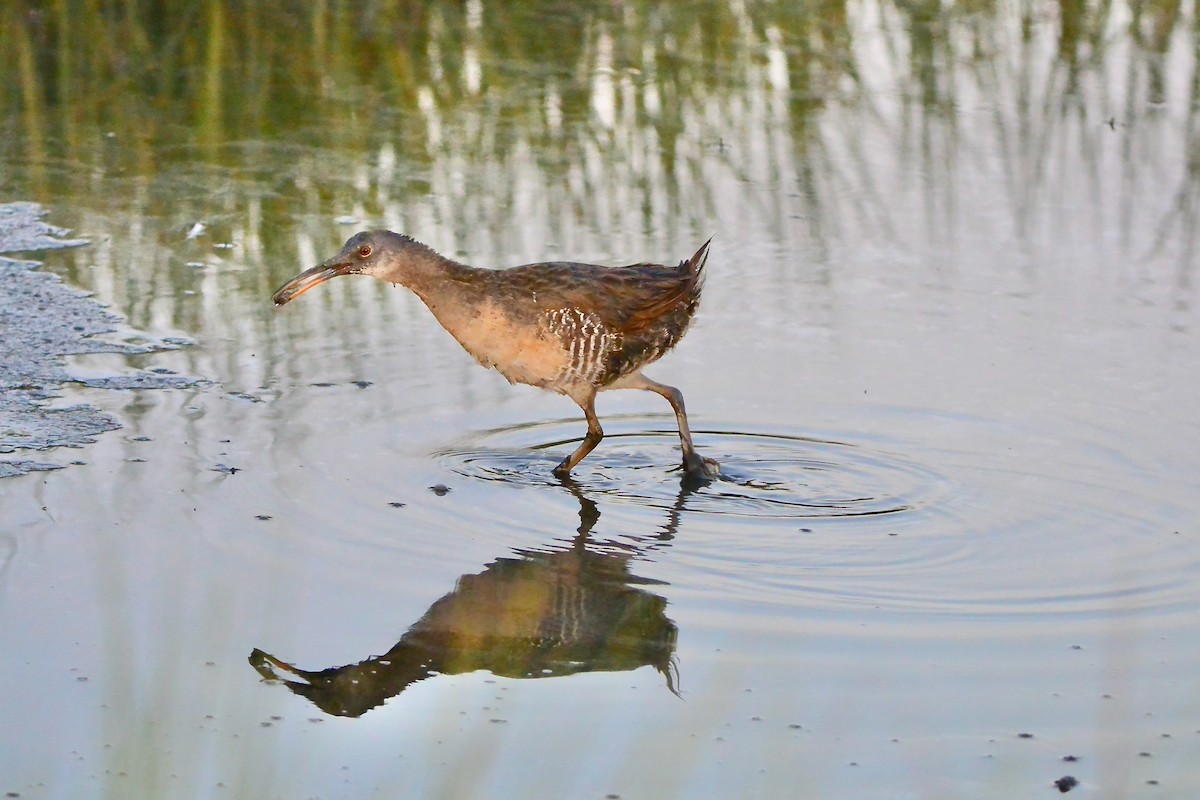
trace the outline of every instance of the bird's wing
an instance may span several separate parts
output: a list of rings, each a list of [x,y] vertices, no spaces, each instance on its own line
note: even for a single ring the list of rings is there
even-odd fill
[[[508,291],[548,313],[560,309],[577,309],[596,318],[612,330],[623,333],[633,333],[662,320],[674,310],[685,311],[689,317],[698,301],[703,281],[702,261],[697,267],[690,258],[676,267],[650,264],[637,264],[624,267],[607,267],[567,262],[554,262],[521,266],[501,272]]]

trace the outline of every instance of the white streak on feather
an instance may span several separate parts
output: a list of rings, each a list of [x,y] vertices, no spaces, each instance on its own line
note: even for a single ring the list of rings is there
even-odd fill
[[[547,328],[564,342],[567,360],[554,379],[556,383],[595,385],[604,375],[608,356],[620,346],[621,337],[606,327],[597,316],[571,307],[550,310],[546,319]]]

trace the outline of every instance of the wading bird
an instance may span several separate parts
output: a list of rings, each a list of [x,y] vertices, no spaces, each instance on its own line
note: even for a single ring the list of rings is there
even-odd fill
[[[614,267],[568,262],[547,262],[496,270],[470,267],[445,257],[407,236],[382,229],[354,234],[335,257],[294,277],[275,293],[272,301],[280,307],[317,285],[340,275],[365,274],[409,288],[424,302],[438,321],[482,366],[494,368],[510,381],[544,388],[571,397],[583,411],[589,428],[581,444],[554,469],[555,476],[564,477],[599,444],[604,435],[593,405],[598,391],[641,388],[662,395],[671,405],[677,418],[685,471],[692,476],[715,477],[717,462],[702,458],[694,448],[680,390],[648,379],[641,371],[669,351],[684,335],[699,304],[709,243],[675,267],[648,263]]]

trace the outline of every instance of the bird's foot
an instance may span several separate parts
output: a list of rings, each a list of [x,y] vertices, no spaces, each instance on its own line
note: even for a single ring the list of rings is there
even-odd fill
[[[570,471],[569,458],[559,463],[553,470],[552,472],[555,477],[561,480],[568,479],[570,478]]]
[[[720,474],[720,466],[718,462],[712,459],[700,457],[694,450],[684,455],[683,469],[689,477],[707,480],[718,478]]]

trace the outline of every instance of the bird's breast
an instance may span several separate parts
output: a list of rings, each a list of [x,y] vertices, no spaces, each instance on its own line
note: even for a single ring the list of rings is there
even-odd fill
[[[439,318],[447,329],[481,365],[495,369],[511,382],[537,386],[571,394],[572,385],[588,380],[588,367],[600,341],[590,344],[584,340],[574,341],[566,336],[566,330],[572,325],[579,327],[579,321],[573,317],[540,312],[518,314],[493,302],[485,302],[474,308],[474,313],[468,316],[451,315],[447,318]]]

